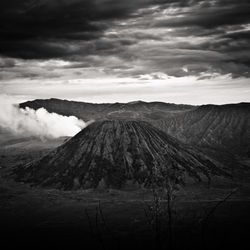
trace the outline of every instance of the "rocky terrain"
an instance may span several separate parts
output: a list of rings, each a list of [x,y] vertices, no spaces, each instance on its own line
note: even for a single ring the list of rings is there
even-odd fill
[[[52,98],[53,99],[39,99],[32,101],[25,102],[20,104],[21,108],[29,107],[35,109],[35,110],[43,107],[50,112],[55,112],[59,114],[68,116],[73,115],[86,121],[91,120],[109,119],[107,118],[114,119],[118,118],[131,119],[135,118],[146,119],[147,117],[150,119],[158,119],[163,117],[170,112],[176,112],[190,110],[194,108],[194,106],[188,105],[178,105],[170,103],[156,102],[146,103],[148,102],[138,101],[126,103],[108,103],[100,104],[80,102],[71,101]]]
[[[159,175],[163,175],[163,171],[167,171],[166,175],[171,177],[175,183],[184,184],[188,175],[192,179],[199,181],[205,178],[210,181],[212,175],[222,175],[226,173],[221,169],[211,160],[203,154],[171,137],[146,122],[117,120],[111,121],[107,120],[93,123],[74,137],[38,161],[27,165],[18,167],[16,171],[17,179],[27,182],[64,189],[81,188],[95,188],[101,186],[110,188],[120,188],[129,182],[141,186],[151,186],[155,172]]]
[[[172,116],[166,117],[153,122],[157,127],[177,138],[190,144],[194,144],[205,147],[214,147],[230,151],[232,153],[249,156],[250,150],[250,104],[242,103],[243,104],[225,105],[220,106],[214,105],[207,105],[201,106],[193,110]]]
[[[149,103],[140,101],[127,103],[101,104],[95,104],[54,99],[36,100],[20,104],[21,107],[29,107],[36,109],[42,107],[46,108],[49,112],[55,112],[65,115],[74,115],[84,120],[123,119],[127,120],[132,119],[147,121],[159,129],[187,144],[197,147],[197,146],[210,156],[220,161],[229,168],[239,166],[245,168],[250,165],[250,103],[245,103],[222,105],[204,105],[200,106],[180,105],[158,102],[153,102]]]

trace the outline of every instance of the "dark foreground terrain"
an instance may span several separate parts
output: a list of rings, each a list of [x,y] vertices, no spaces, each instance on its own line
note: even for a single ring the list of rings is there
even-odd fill
[[[42,245],[46,247],[66,245],[70,247],[80,245],[84,249],[126,249],[130,248],[155,249],[155,230],[149,222],[144,210],[151,202],[151,195],[145,191],[135,191],[131,192],[110,190],[106,191],[70,191],[44,190],[37,188],[30,189],[27,185],[1,180],[1,242],[5,241],[10,246],[25,246],[31,248]],[[250,226],[249,212],[250,206],[250,200],[239,194],[233,195],[230,200],[222,203],[206,220],[207,216],[218,203],[231,190],[217,187],[212,187],[209,191],[201,187],[189,187],[186,191],[180,193],[175,203],[174,211],[172,239],[172,249],[179,249],[183,247],[193,249],[223,249],[227,247],[234,249],[243,249],[243,244],[248,243]],[[168,222],[163,218],[160,227],[159,245],[158,249],[164,249],[169,243],[169,234],[167,228]]]
[[[157,225],[151,219],[150,207],[154,204],[151,190],[126,188],[122,190],[108,189],[94,189],[70,191],[32,187],[27,184],[15,182],[9,173],[16,163],[24,163],[38,158],[62,143],[65,139],[43,142],[33,138],[7,138],[2,135],[1,139],[0,158],[0,224],[1,230],[0,239],[1,245],[7,244],[5,249],[12,248],[36,249],[40,247],[47,249],[59,249],[63,247],[82,249],[247,249],[250,235],[250,185],[248,179],[229,179],[218,177],[212,181],[210,188],[201,183],[190,183],[175,193],[172,212],[172,228],[170,232],[166,214],[161,214]],[[166,212],[167,201],[163,200],[160,206]],[[245,169],[244,175],[249,177],[249,172]]]

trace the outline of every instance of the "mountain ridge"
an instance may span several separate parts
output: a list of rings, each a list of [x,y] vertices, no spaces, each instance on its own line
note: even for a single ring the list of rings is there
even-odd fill
[[[134,119],[148,122],[161,130],[183,142],[193,146],[198,146],[211,156],[221,160],[228,165],[241,164],[236,158],[241,157],[250,157],[250,103],[245,103],[218,105],[206,105],[196,106],[172,104],[157,102],[148,103],[146,102],[136,102],[126,104],[122,103],[104,104],[94,104],[60,100],[58,99],[36,100],[20,104],[20,108],[29,107],[35,109],[42,107],[46,108],[50,112],[55,112],[64,115],[74,115],[86,121],[90,120],[121,119],[127,120]]]
[[[205,178],[210,182],[213,175],[227,175],[227,172],[221,168],[211,159],[195,149],[187,146],[156,128],[146,122],[138,121],[107,120],[93,123],[79,133],[61,146],[38,161],[29,164],[25,166],[20,166],[16,169],[17,179],[23,181],[45,186],[68,189],[77,188],[96,188],[101,185],[105,185],[105,187],[120,188],[130,181],[138,185],[147,187],[151,185],[151,181],[153,168],[155,166],[157,170],[166,169],[172,173],[173,181],[184,184],[186,174],[196,181],[200,181]]]

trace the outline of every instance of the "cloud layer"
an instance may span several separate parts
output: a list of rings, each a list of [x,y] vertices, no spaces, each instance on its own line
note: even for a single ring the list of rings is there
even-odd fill
[[[27,0],[3,0],[0,4],[0,65],[1,69],[0,78],[4,86],[14,79],[39,80],[43,85],[43,80],[58,79],[63,83],[70,79],[79,79],[128,78],[141,79],[141,75],[161,74],[176,77],[194,76],[198,78],[209,77],[214,74],[229,75],[233,78],[244,78],[248,81],[250,73],[250,2],[246,0],[124,0]]]
[[[73,116],[68,117],[64,116],[54,113],[49,113],[46,109],[42,108],[35,110],[28,108],[24,109],[20,109],[17,105],[13,104],[12,98],[1,94],[0,99],[0,127],[6,129],[15,134],[24,135],[34,136],[38,137],[42,139],[51,138],[56,138],[64,136],[73,136],[87,126],[87,124],[81,120]]]

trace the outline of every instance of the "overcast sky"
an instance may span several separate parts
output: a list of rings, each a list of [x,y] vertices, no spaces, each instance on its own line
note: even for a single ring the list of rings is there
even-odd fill
[[[14,96],[19,101],[37,98],[48,98],[52,97],[93,102],[124,102],[136,100],[155,101],[198,104],[215,103],[250,102],[250,0],[86,0],[0,0],[0,92]]]

